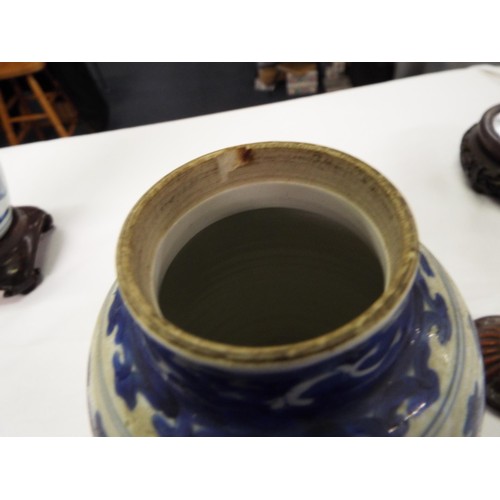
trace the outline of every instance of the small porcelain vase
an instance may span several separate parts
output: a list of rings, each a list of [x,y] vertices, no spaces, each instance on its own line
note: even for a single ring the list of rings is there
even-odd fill
[[[117,279],[104,303],[95,330],[89,363],[88,398],[93,433],[100,436],[477,436],[484,409],[484,371],[475,328],[455,286],[436,259],[419,243],[415,222],[402,196],[386,178],[364,163],[342,152],[310,144],[273,142],[251,144],[214,152],[180,167],[154,185],[133,208],[122,229],[117,250]],[[383,282],[379,296],[350,319],[330,330],[283,343],[237,342],[239,331],[230,332],[229,341],[206,338],[185,329],[166,317],[158,300],[162,280],[177,254],[193,237],[212,224],[234,214],[269,207],[283,207],[320,215],[356,234],[371,250],[382,268]],[[353,294],[373,278],[367,273],[338,292],[338,297]],[[289,312],[288,323],[308,313],[296,305]],[[217,313],[221,326],[234,312],[234,305]],[[291,274],[300,273],[300,257],[288,268]],[[257,335],[261,329],[258,318],[248,318]],[[250,249],[244,267],[254,261]],[[244,301],[235,308],[246,310]],[[348,262],[357,255],[347,255]]]
[[[12,210],[9,199],[7,187],[3,174],[2,169],[0,164],[0,239],[6,234],[12,222]]]

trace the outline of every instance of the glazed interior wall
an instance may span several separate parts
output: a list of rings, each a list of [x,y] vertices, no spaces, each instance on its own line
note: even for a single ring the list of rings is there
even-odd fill
[[[375,252],[382,266],[386,285],[389,279],[391,266],[383,237],[367,216],[348,200],[332,192],[317,187],[290,182],[261,182],[237,187],[223,191],[202,202],[180,217],[166,233],[158,248],[153,271],[153,294],[156,298],[161,281],[169,265],[180,250],[194,235],[214,222],[236,213],[254,209],[276,207],[301,209],[327,217],[345,226],[362,238]],[[160,309],[156,300],[155,305]]]

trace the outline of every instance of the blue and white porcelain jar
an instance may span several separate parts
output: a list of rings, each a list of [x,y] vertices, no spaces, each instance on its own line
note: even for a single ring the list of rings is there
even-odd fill
[[[357,159],[329,148],[299,143],[259,143],[219,151],[197,159],[175,170],[152,187],[131,211],[122,230],[117,250],[117,281],[105,301],[95,331],[89,364],[88,399],[94,435],[180,436],[477,436],[484,409],[484,373],[476,332],[461,297],[440,264],[420,245],[412,215],[398,191],[380,174]],[[320,227],[326,221],[337,229],[323,239]],[[266,215],[261,233],[253,213]],[[292,219],[298,214],[308,214],[304,220]],[[240,214],[250,214],[243,225]]]

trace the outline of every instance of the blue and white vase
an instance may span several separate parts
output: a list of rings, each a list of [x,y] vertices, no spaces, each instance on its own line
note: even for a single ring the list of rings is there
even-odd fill
[[[13,215],[12,214],[12,208],[10,204],[7,187],[3,174],[1,166],[0,167],[0,239],[6,234],[12,222]]]
[[[260,143],[222,150],[194,160],[163,178],[144,195],[128,216],[119,239],[117,255],[117,281],[105,301],[96,326],[89,363],[88,397],[93,433],[100,436],[477,436],[484,411],[484,374],[477,333],[458,291],[439,263],[419,242],[412,215],[398,191],[379,173],[355,158],[328,148],[303,143]],[[301,340],[264,345],[209,339],[181,328],[163,314],[158,298],[163,277],[180,249],[204,228],[233,214],[271,206],[298,209],[324,216],[354,232],[373,250],[383,271],[383,288],[375,300],[356,315],[334,329]],[[355,292],[364,283],[350,283],[345,294]],[[255,257],[250,253],[245,265]]]

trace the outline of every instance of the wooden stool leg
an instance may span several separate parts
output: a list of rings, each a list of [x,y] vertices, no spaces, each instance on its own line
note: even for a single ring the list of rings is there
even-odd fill
[[[5,101],[4,102],[3,95],[0,89],[0,120],[8,141],[10,145],[15,145],[19,143],[19,142],[12,126]]]
[[[30,115],[31,111],[26,98],[18,80],[14,79],[11,83],[15,94],[17,97],[17,101],[21,115]],[[17,137],[18,143],[21,143],[32,127],[32,125],[29,121],[25,121],[20,123],[20,128],[18,132]]]
[[[36,80],[32,75],[28,75],[27,78],[28,83],[38,101],[47,115],[54,128],[60,137],[65,137],[69,136],[69,132],[65,129],[62,123],[54,109],[45,95],[43,91],[40,86]]]

